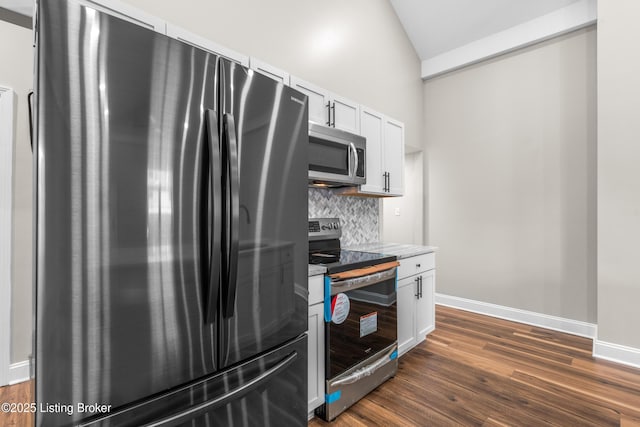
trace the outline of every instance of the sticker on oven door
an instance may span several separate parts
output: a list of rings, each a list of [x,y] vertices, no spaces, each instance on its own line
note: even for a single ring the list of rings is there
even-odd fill
[[[360,317],[360,338],[373,333],[377,332],[377,318],[378,314],[376,311],[371,313],[367,314]]]
[[[332,298],[331,307],[331,321],[336,324],[340,324],[344,322],[349,314],[350,308],[350,303],[349,299],[345,293],[339,293]]]

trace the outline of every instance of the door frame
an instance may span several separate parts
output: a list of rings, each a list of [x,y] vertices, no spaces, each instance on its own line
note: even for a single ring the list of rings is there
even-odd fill
[[[13,180],[14,140],[14,92],[11,88],[0,86],[0,231],[0,386],[8,384],[10,380],[11,316],[12,270],[13,256],[12,252],[13,232]]]

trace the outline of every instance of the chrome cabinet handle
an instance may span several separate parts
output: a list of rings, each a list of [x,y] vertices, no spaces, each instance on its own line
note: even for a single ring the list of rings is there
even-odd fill
[[[329,100],[326,105],[327,111],[327,121],[324,123],[328,126],[331,126],[331,104]]]
[[[336,116],[335,109],[335,102],[334,102],[331,108],[333,112],[333,121],[331,125],[331,126],[335,128],[335,114]]]

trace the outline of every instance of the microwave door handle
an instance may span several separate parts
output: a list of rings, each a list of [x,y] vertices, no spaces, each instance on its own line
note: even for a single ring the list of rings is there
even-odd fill
[[[352,151],[354,159],[355,160],[353,166],[350,170],[350,176],[355,178],[357,171],[359,160],[357,150],[354,144],[350,142],[350,150]]]

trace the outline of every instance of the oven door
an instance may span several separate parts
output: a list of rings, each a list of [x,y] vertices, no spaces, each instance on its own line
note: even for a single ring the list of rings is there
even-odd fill
[[[329,297],[325,296],[326,348],[326,379],[332,379],[371,357],[397,343],[396,270],[398,263],[392,262],[377,266],[349,271],[330,276],[327,282],[330,288]]]

